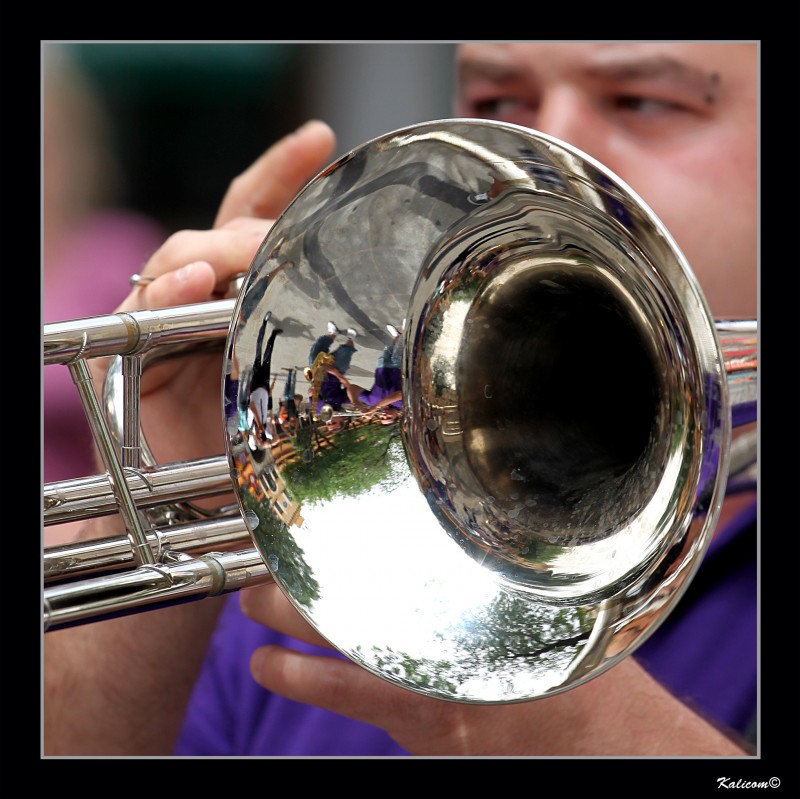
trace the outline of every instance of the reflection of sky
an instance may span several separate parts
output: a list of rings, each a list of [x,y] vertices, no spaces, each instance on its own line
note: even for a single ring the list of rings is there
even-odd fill
[[[442,370],[450,386],[455,387],[455,377],[454,368],[462,342],[464,321],[471,307],[471,303],[463,300],[453,302],[442,315],[442,328],[440,334],[433,345],[432,360],[436,360],[438,368]]]
[[[573,646],[525,659],[495,660],[490,667],[473,662],[473,625],[497,627],[499,653],[503,651],[503,625],[510,619],[486,614],[501,591],[493,574],[470,558],[439,525],[413,479],[409,476],[392,488],[382,485],[357,498],[344,498],[326,505],[302,506],[306,523],[295,537],[320,586],[320,597],[311,609],[317,628],[342,651],[369,667],[376,664],[373,648],[378,650],[377,657],[407,654],[413,660],[435,663],[435,675],[452,682],[456,695],[490,702],[539,696],[562,683],[577,652]],[[532,615],[524,614],[518,619],[523,626],[531,623]],[[518,642],[523,630],[511,629],[509,635]],[[545,609],[541,623],[546,624],[554,609]]]
[[[340,647],[353,648],[360,644],[367,651],[374,645],[420,656],[441,657],[443,644],[437,634],[458,622],[463,612],[486,605],[497,592],[489,573],[474,562],[438,524],[414,480],[409,476],[401,483],[391,487],[384,484],[357,498],[340,498],[328,504],[303,505],[304,526],[294,535],[321,588],[321,597],[314,605],[313,616],[324,635]]]

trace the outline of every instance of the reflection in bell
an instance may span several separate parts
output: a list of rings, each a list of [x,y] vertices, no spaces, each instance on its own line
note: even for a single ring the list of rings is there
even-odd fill
[[[327,319],[350,319],[360,332],[347,380],[367,376],[384,345],[386,319],[405,318],[401,439],[374,439],[357,409],[322,407],[318,414],[325,446],[281,469],[289,490],[301,504],[304,524],[253,537],[264,558],[283,552],[275,579],[312,625],[353,661],[399,685],[455,701],[517,701],[562,690],[600,672],[631,651],[656,620],[650,606],[669,608],[705,546],[714,522],[696,503],[724,489],[729,418],[720,408],[727,390],[714,327],[686,264],[659,222],[614,176],[567,145],[514,125],[450,120],[407,129],[379,138],[328,169],[298,197],[260,249],[243,288],[242,309],[252,292],[254,319],[270,310],[285,332],[275,356],[295,363]],[[252,347],[256,322],[240,314],[229,347],[242,354]],[[349,422],[347,428],[325,430],[325,422]]]

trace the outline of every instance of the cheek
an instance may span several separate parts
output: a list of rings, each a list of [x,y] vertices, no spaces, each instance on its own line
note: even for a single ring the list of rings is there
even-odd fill
[[[757,310],[757,250],[754,232],[756,225],[740,222],[743,214],[738,212],[734,205],[726,205],[726,219],[712,218],[713,211],[706,212],[705,216],[692,216],[689,208],[683,213],[667,216],[663,221],[670,231],[680,231],[675,237],[699,283],[701,289],[715,317],[755,318]],[[708,198],[707,208],[712,209],[721,202],[719,196]]]
[[[715,316],[756,317],[757,255],[757,198],[754,160],[729,155],[723,159],[711,148],[697,148],[676,154],[662,153],[659,158],[626,159],[626,170],[619,173],[655,212],[684,253]]]

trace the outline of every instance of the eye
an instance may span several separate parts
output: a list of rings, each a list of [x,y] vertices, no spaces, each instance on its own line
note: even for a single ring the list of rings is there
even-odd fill
[[[666,113],[677,112],[687,110],[680,104],[672,101],[637,95],[617,95],[612,98],[610,103],[613,109],[617,111],[633,113],[644,116],[653,116]]]
[[[529,115],[532,110],[529,103],[517,97],[509,96],[498,96],[474,100],[466,102],[466,108],[468,115],[484,119],[508,121],[521,121],[524,115]]]

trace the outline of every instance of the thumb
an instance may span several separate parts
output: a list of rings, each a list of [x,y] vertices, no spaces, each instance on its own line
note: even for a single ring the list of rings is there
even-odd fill
[[[214,227],[219,227],[235,217],[246,216],[270,219],[277,218],[305,184],[331,160],[335,144],[335,135],[327,124],[318,120],[311,120],[275,143],[246,170],[232,181],[219,209]]]

